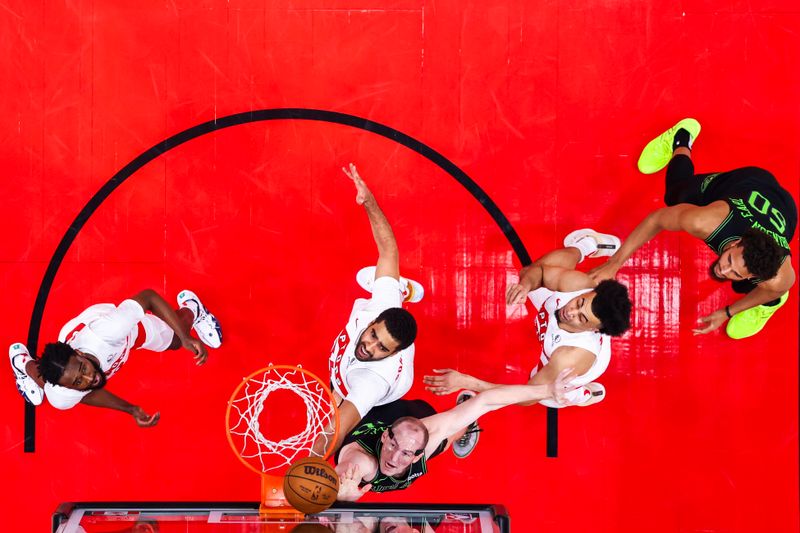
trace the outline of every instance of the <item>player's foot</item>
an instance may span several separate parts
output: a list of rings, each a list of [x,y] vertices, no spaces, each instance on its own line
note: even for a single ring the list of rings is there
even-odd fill
[[[478,425],[476,420],[468,426],[464,435],[455,441],[452,446],[454,455],[458,458],[465,458],[473,451],[479,439],[480,432],[484,431]],[[457,398],[457,405],[474,397],[477,393],[465,390],[460,393]]]
[[[424,297],[424,290],[421,284],[417,281],[401,277],[399,279],[400,285],[403,292],[403,301],[406,303],[417,303]],[[356,279],[359,285],[368,292],[372,294],[372,288],[374,281],[376,266],[369,266],[361,269],[356,275]]]
[[[576,405],[580,407],[584,407],[598,403],[604,400],[605,396],[605,388],[602,384],[595,382],[591,382],[583,386],[590,392],[590,393],[584,402],[578,404]]]
[[[222,331],[221,326],[217,318],[206,309],[195,293],[189,290],[182,290],[177,297],[177,303],[180,308],[187,308],[192,312],[194,317],[192,327],[202,342],[212,348],[220,348],[222,341]]]
[[[674,143],[676,133],[681,129],[687,130],[689,136],[688,147],[690,148],[695,139],[699,136],[701,128],[700,124],[695,119],[687,118],[680,121],[674,126],[647,144],[642,152],[638,161],[638,167],[640,171],[645,174],[651,174],[657,172],[667,166],[671,159],[675,147]]]
[[[621,243],[620,239],[613,235],[600,233],[588,228],[584,228],[572,232],[567,235],[563,241],[564,247],[574,247],[579,249],[584,257],[596,257],[613,256],[620,247]]]
[[[34,405],[39,405],[43,402],[44,393],[43,389],[29,376],[25,370],[26,365],[32,359],[26,346],[21,343],[15,343],[10,345],[9,350],[9,355],[11,364],[15,377],[17,389],[26,401]]]
[[[770,317],[781,307],[785,304],[788,299],[788,292],[779,298],[779,303],[773,306],[760,305],[735,314],[728,322],[726,329],[728,336],[733,339],[740,339],[752,336],[756,334],[763,329]]]

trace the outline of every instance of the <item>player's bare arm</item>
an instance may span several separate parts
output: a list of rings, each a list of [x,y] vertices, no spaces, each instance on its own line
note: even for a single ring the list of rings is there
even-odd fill
[[[339,430],[336,441],[333,448],[334,451],[338,450],[341,446],[345,436],[351,432],[357,425],[362,418],[354,404],[344,399],[338,407],[339,415]]]
[[[779,298],[791,288],[795,281],[796,275],[788,259],[780,267],[777,276],[769,280],[760,283],[751,291],[729,305],[725,308],[719,309],[710,314],[698,319],[699,326],[693,330],[694,335],[700,335],[709,333],[721,327],[731,316],[751,308],[761,305]]]
[[[714,228],[714,222],[719,223],[717,211],[728,208],[726,206],[712,205],[701,207],[689,204],[678,204],[678,205],[662,208],[650,213],[631,233],[623,243],[619,250],[603,264],[591,270],[588,274],[597,282],[607,279],[613,279],[620,268],[636,251],[662,231],[684,231],[698,238],[705,238]],[[715,202],[715,204],[724,204],[724,202]]]
[[[371,489],[371,483],[359,488],[360,483],[374,477],[378,467],[377,459],[363,451],[357,443],[351,443],[344,447],[339,457],[339,462],[335,468],[340,481],[337,499],[341,501],[357,501]]]
[[[82,398],[80,402],[87,405],[112,409],[124,412],[133,416],[137,424],[141,427],[150,427],[156,425],[160,418],[160,413],[156,412],[151,416],[139,407],[132,404],[104,389],[100,389],[93,391]]]
[[[442,440],[446,439],[486,413],[514,404],[527,404],[531,402],[537,402],[547,398],[552,398],[561,405],[565,402],[565,394],[575,388],[569,385],[569,381],[573,376],[573,369],[565,369],[558,376],[554,382],[546,385],[503,385],[487,390],[447,411],[426,418],[422,420],[429,432],[429,441],[424,453],[429,456],[436,450]]]
[[[449,368],[447,369],[435,369],[431,370],[437,375],[427,375],[422,378],[425,385],[425,389],[436,395],[447,395],[462,389],[468,389],[479,393],[498,386],[497,384],[482,380],[468,374],[462,373]]]
[[[156,292],[151,289],[146,289],[131,298],[141,305],[145,312],[149,312],[161,319],[172,329],[176,336],[182,347],[194,354],[195,361],[199,366],[206,362],[208,355],[205,345],[200,341],[192,337],[189,333],[190,325],[181,320],[177,314],[163,298]]]
[[[387,276],[399,279],[399,252],[394,234],[386,217],[380,208],[374,196],[359,174],[354,164],[350,163],[348,167],[341,169],[353,182],[357,190],[356,203],[364,206],[368,216],[379,255],[376,267],[375,278]]]

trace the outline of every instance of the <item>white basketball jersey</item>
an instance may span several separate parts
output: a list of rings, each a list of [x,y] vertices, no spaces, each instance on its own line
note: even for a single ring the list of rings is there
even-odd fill
[[[543,287],[530,292],[528,296],[535,309],[534,320],[536,324],[538,337],[542,345],[539,364],[532,370],[530,377],[534,376],[538,370],[548,363],[554,351],[563,346],[570,346],[584,349],[596,355],[594,363],[587,372],[573,379],[571,383],[578,386],[584,385],[597,379],[606,369],[610,361],[611,352],[610,345],[610,336],[591,331],[575,333],[568,332],[560,328],[556,316],[556,311],[565,305],[574,298],[593,289],[588,289],[566,293],[551,291]]]
[[[389,278],[379,278],[373,285],[373,300],[359,299],[355,301],[348,323],[334,341],[329,360],[329,366],[332,387],[339,395],[355,404],[363,417],[372,406],[385,404],[400,398],[407,393],[413,383],[413,364],[415,348],[413,344],[398,353],[378,361],[360,361],[355,356],[356,343],[365,329],[385,308],[400,307],[401,301],[397,295],[397,305],[391,306],[375,305],[385,279],[397,284],[396,280]],[[379,398],[374,398],[369,401],[373,405],[365,405],[356,398],[360,395],[369,395],[369,391],[359,390],[348,381],[348,376],[356,370],[362,378],[366,373],[374,379],[378,380],[377,385],[388,391]],[[399,288],[391,289],[399,295]],[[359,388],[364,385],[359,379]]]
[[[139,334],[137,324],[146,316],[140,304],[133,300],[125,300],[118,306],[111,304],[99,304],[89,307],[77,317],[69,321],[60,331],[58,340],[67,344],[74,349],[94,356],[98,359],[100,366],[107,378],[111,378],[127,361],[130,352]],[[47,383],[45,389],[48,400],[55,408],[67,409],[79,403],[82,397],[92,391],[79,391]]]

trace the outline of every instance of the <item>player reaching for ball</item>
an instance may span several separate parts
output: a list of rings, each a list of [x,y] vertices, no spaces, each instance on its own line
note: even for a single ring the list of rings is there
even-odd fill
[[[507,385],[495,387],[458,404],[450,410],[437,414],[432,406],[421,400],[399,400],[373,409],[355,430],[348,434],[336,457],[337,462],[336,471],[339,476],[339,501],[356,501],[369,491],[384,492],[406,489],[417,479],[426,473],[428,461],[441,453],[455,440],[459,439],[481,415],[514,404],[525,404],[550,398],[559,405],[564,404],[574,386],[570,384],[573,370],[569,368],[561,371],[552,382],[546,385]]]
[[[588,406],[601,401],[605,398],[605,387],[596,381],[608,367],[611,354],[611,337],[621,335],[629,328],[631,308],[627,288],[617,281],[609,280],[598,283],[586,274],[574,269],[586,257],[608,256],[614,254],[620,244],[619,238],[587,229],[571,232],[564,240],[564,248],[553,250],[519,272],[519,283],[509,286],[506,297],[508,305],[520,304],[528,300],[533,307],[532,313],[542,347],[538,363],[530,373],[528,384],[534,385],[551,383],[564,368],[575,368],[576,377],[570,383],[576,387],[568,397],[568,405]],[[450,369],[435,370],[439,375],[424,376],[423,380],[427,389],[438,395],[450,394],[460,389],[479,392],[489,390],[499,385]],[[457,457],[466,457],[476,445],[480,431],[475,425],[452,446]],[[549,407],[562,407],[547,399],[539,402]],[[460,401],[471,393],[467,392],[459,396]]]
[[[363,416],[375,406],[385,404],[401,398],[410,388],[413,380],[414,342],[417,332],[417,325],[412,315],[402,307],[404,302],[417,302],[423,297],[423,289],[419,283],[401,277],[399,273],[399,250],[391,227],[374,196],[360,176],[354,164],[342,170],[354,183],[356,190],[356,203],[365,208],[378,250],[378,259],[375,267],[366,267],[357,274],[357,282],[372,295],[370,299],[359,298],[355,301],[347,324],[335,339],[329,360],[330,380],[339,405],[340,431],[334,449],[339,447],[342,438],[356,426]]]
[[[57,342],[47,344],[39,359],[33,358],[22,343],[11,344],[9,352],[19,391],[28,402],[39,405],[45,395],[52,406],[63,410],[71,408],[79,403],[118,410],[131,415],[140,427],[154,426],[159,421],[159,413],[149,414],[141,408],[113,394],[105,388],[107,380],[114,376],[127,361],[131,350],[141,349],[159,352],[184,348],[193,354],[197,365],[205,364],[208,354],[204,345],[217,349],[222,343],[222,332],[219,322],[204,306],[192,291],[184,290],[178,294],[178,310],[173,310],[162,297],[152,290],[146,289],[116,306],[109,303],[92,305],[65,325],[60,331]],[[191,327],[196,332],[200,340],[195,339],[188,334]]]

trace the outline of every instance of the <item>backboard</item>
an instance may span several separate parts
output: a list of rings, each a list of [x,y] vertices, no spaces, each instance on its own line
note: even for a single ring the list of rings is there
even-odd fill
[[[271,519],[259,513],[259,502],[73,502],[61,504],[53,515],[52,533],[204,533],[252,533],[268,531],[278,531],[300,533],[330,532],[349,533],[401,533],[415,530],[424,533],[505,533],[509,531],[509,518],[503,506],[493,505],[404,504],[358,504],[342,505],[338,503],[323,513],[311,515],[300,521]]]

